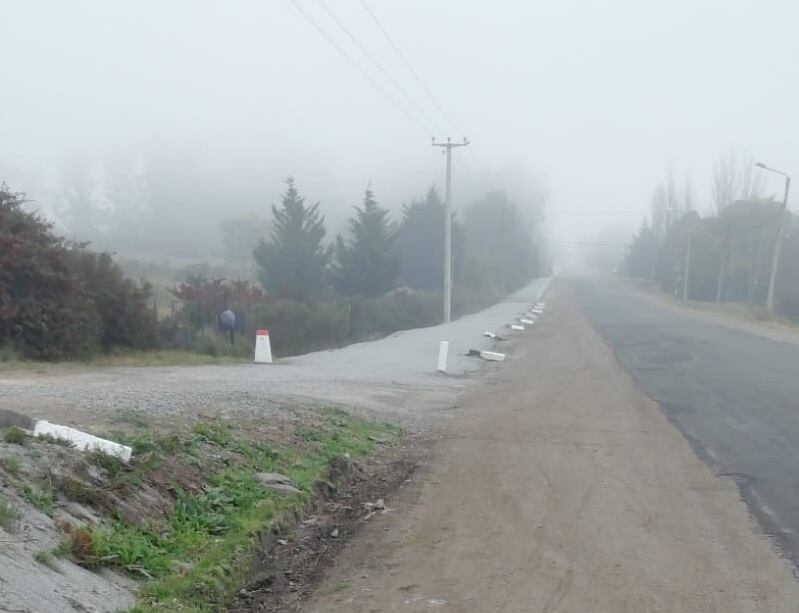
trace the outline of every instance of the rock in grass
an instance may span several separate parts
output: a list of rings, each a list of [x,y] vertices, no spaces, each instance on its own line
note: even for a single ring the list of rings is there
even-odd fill
[[[254,474],[254,479],[264,487],[277,493],[283,495],[290,495],[297,494],[301,492],[291,481],[288,477],[279,473],[262,472]]]
[[[280,484],[286,484],[293,485],[291,479],[285,475],[279,473],[269,472],[259,472],[254,475],[254,479],[263,485]]]

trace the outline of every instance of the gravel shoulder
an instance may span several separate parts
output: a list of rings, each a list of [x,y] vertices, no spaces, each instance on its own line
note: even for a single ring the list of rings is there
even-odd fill
[[[771,542],[757,530],[732,481],[716,478],[652,401],[641,393],[579,311],[570,286],[559,287],[552,309],[532,332],[516,342],[510,361],[493,369],[447,413],[449,425],[414,480],[397,499],[386,502],[394,510],[368,526],[347,548],[304,610],[310,613],[454,610],[461,612],[591,611],[595,613],[686,612],[795,612],[799,591],[789,563],[776,554]]]
[[[483,336],[483,331],[510,332],[507,325],[545,289],[549,279],[538,279],[519,291],[485,310],[444,325],[398,332],[381,340],[279,360],[271,365],[196,366],[108,368],[50,374],[10,372],[0,374],[0,406],[25,413],[33,417],[68,423],[101,423],[108,415],[122,411],[182,415],[195,415],[210,412],[269,414],[290,400],[324,401],[355,407],[404,423],[415,419],[428,420],[437,408],[445,407],[475,380],[468,375],[476,373],[483,364],[478,358],[465,356],[469,349],[490,349],[501,345]],[[435,371],[439,340],[450,341],[448,373],[443,375]]]

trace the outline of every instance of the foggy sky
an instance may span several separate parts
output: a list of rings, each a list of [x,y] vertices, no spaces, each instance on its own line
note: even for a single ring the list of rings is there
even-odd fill
[[[718,156],[732,148],[799,175],[799,150],[793,141],[799,127],[796,25],[799,7],[795,2],[609,0],[597,2],[569,0],[557,2],[438,0],[368,1],[373,9],[464,134],[456,132],[440,114],[388,46],[357,0],[326,0],[331,9],[441,127],[435,136],[472,139],[471,151],[456,152],[456,205],[483,189],[506,187],[517,201],[543,184],[549,194],[546,223],[551,237],[580,239],[611,224],[634,228],[647,209],[654,185],[670,166],[680,180],[689,172],[700,211],[709,208],[711,167]],[[0,178],[34,194],[51,181],[65,160],[78,154],[93,159],[158,151],[198,164],[235,193],[262,194],[263,207],[278,200],[284,177],[292,173],[310,200],[322,200],[327,213],[357,203],[370,180],[380,200],[392,207],[421,193],[432,183],[442,184],[443,160],[430,146],[431,133],[402,116],[306,21],[289,0],[168,1],[4,0],[0,1],[0,56],[3,92],[0,119]],[[370,72],[377,74],[314,0],[297,0]],[[249,211],[259,203],[250,196],[240,207]],[[779,179],[768,179],[768,191],[779,192]]]

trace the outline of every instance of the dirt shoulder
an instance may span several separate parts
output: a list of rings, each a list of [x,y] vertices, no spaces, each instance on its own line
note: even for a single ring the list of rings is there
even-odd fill
[[[451,411],[447,432],[389,514],[375,518],[342,554],[304,610],[310,613],[420,611],[438,608],[467,612],[591,611],[595,613],[796,611],[799,591],[789,563],[777,555],[766,537],[758,533],[733,483],[715,478],[661,413],[656,404],[641,393],[579,311],[568,286],[550,300],[554,307],[480,388],[466,395]]]
[[[784,342],[799,345],[799,327],[787,320],[779,318],[767,319],[759,319],[748,314],[744,304],[726,304],[718,305],[714,303],[691,301],[684,303],[673,298],[656,289],[632,282],[615,279],[609,282],[617,283],[649,301],[664,307],[677,314],[691,317],[706,323],[724,326],[780,342]]]

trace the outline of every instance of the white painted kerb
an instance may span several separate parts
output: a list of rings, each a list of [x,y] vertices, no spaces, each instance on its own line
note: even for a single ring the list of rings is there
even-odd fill
[[[127,462],[130,460],[133,448],[97,437],[73,428],[52,423],[45,420],[38,420],[35,425],[33,431],[34,436],[45,435],[49,434],[54,437],[67,440],[74,444],[76,448],[82,451],[91,451],[98,450],[109,455],[119,457],[122,461]]]

